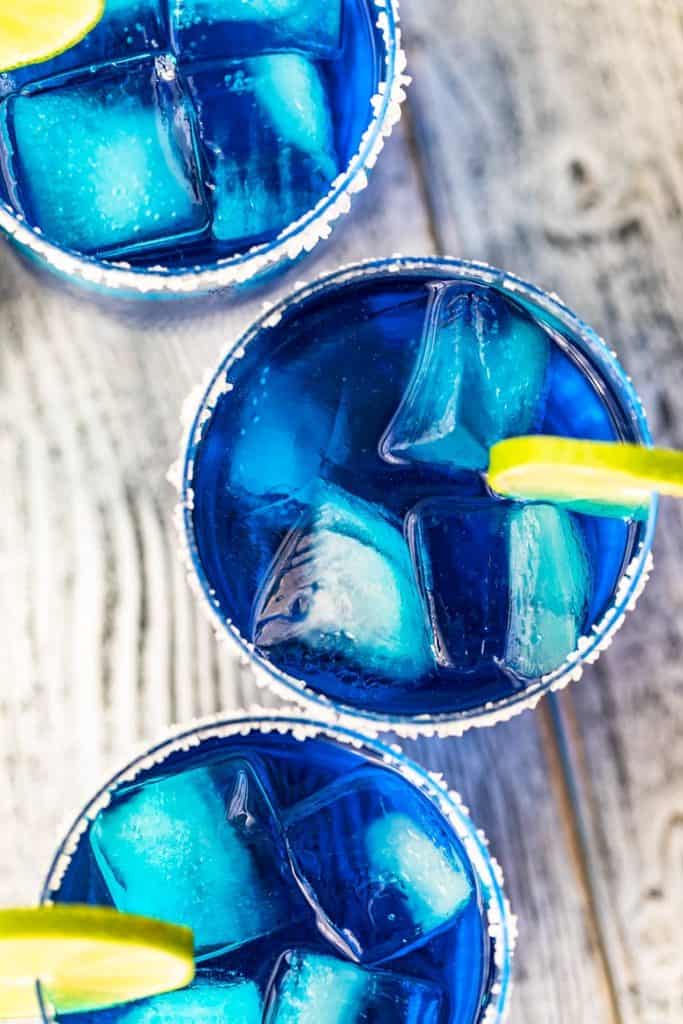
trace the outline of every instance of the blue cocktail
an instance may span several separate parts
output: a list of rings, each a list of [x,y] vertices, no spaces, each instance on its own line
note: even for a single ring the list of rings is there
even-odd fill
[[[536,432],[599,439],[649,440],[641,405],[615,358],[589,329],[554,299],[492,269],[454,262],[397,260],[345,271],[297,294],[255,325],[220,366],[191,428],[184,469],[183,514],[188,550],[213,610],[231,634],[254,658],[260,677],[299,698],[386,724],[454,729],[509,714],[576,675],[612,636],[646,575],[656,507],[645,521],[583,515],[550,504],[499,500],[486,485],[489,446],[504,437]]]
[[[0,76],[0,225],[26,249],[71,276],[108,288],[131,291],[192,292],[249,280],[313,247],[348,205],[348,194],[359,189],[397,115],[404,79],[394,5],[367,0],[337,0],[321,5],[305,0],[116,0],[108,3],[103,20],[81,43],[55,59]]]
[[[289,718],[270,715],[210,723],[170,740],[119,773],[87,808],[58,851],[43,897],[53,901],[98,903],[187,924],[194,929],[197,976],[191,988],[92,1015],[72,1015],[70,1024],[85,1024],[85,1017],[103,1024],[148,1024],[152,1021],[196,1020],[250,1024],[470,1024],[501,1021],[507,1003],[514,930],[496,868],[481,837],[458,802],[422,770],[387,747],[350,732]]]

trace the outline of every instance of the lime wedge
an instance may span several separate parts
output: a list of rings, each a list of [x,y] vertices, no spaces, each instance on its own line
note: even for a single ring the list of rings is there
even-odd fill
[[[40,982],[42,994],[49,1007],[62,1013],[91,1010],[153,995],[185,986],[194,978],[193,937],[190,929],[101,907],[62,904],[28,909],[0,910],[0,1020],[41,1016],[36,982]]]
[[[47,60],[63,52],[82,40],[99,21],[104,13],[105,0],[12,0],[0,3],[0,71],[8,71],[30,64]]]
[[[646,515],[653,492],[683,497],[683,452],[652,448],[620,442],[598,442],[539,435],[510,438],[491,447],[488,480],[491,488],[502,495],[520,498],[551,501],[594,514],[640,517]]]

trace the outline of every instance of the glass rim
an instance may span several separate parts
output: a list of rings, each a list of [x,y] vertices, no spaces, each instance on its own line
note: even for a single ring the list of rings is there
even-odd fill
[[[658,496],[653,495],[640,544],[613,589],[613,601],[600,620],[592,625],[589,635],[580,637],[577,646],[556,669],[520,690],[472,708],[437,713],[403,714],[378,711],[336,701],[282,670],[262,655],[222,613],[198,552],[193,520],[193,479],[195,452],[200,445],[204,429],[223,390],[226,372],[260,331],[276,325],[284,313],[330,288],[378,275],[397,275],[434,271],[455,279],[464,278],[497,288],[514,299],[525,297],[580,338],[597,360],[602,373],[613,382],[622,411],[626,412],[639,444],[653,445],[642,403],[614,350],[557,297],[520,278],[483,263],[445,257],[394,257],[369,260],[337,269],[298,288],[267,309],[225,351],[206,384],[190,393],[183,411],[184,431],[179,461],[170,469],[169,478],[179,491],[176,517],[181,553],[188,570],[188,578],[219,635],[244,657],[253,673],[256,684],[327,719],[353,727],[360,725],[375,732],[390,730],[408,738],[423,735],[460,735],[470,728],[492,725],[535,707],[546,693],[558,690],[581,678],[585,664],[593,663],[608,646],[640,596],[653,568],[652,550],[658,511]]]
[[[374,31],[378,30],[385,43],[379,81],[369,104],[371,113],[356,151],[322,198],[301,217],[287,225],[274,239],[207,264],[196,264],[200,268],[134,267],[123,259],[109,262],[65,248],[48,240],[39,227],[30,226],[25,217],[0,198],[0,231],[23,251],[37,258],[51,269],[75,281],[114,293],[175,296],[196,295],[246,284],[312,251],[320,241],[329,237],[335,222],[349,211],[353,196],[367,187],[369,175],[401,115],[407,87],[412,79],[406,74],[407,62],[401,39],[399,0],[363,0]]]
[[[164,763],[172,754],[196,749],[207,740],[248,735],[253,732],[289,735],[300,741],[325,737],[359,752],[369,751],[427,796],[436,806],[462,843],[478,884],[484,915],[485,933],[492,942],[489,973],[485,990],[489,1000],[478,1018],[478,1024],[501,1024],[507,1018],[512,984],[512,963],[517,937],[517,921],[504,890],[503,871],[490,851],[487,837],[472,819],[458,792],[450,788],[441,774],[429,771],[404,753],[398,745],[388,743],[337,723],[302,718],[296,708],[272,709],[253,705],[248,708],[204,717],[170,728],[159,740],[147,744],[97,790],[65,832],[50,863],[40,896],[40,904],[51,903],[88,826],[100,810],[108,805],[113,791],[120,785],[133,782],[139,774]]]

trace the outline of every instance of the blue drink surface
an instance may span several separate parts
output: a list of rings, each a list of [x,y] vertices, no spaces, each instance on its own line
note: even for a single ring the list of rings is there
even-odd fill
[[[192,454],[192,506],[186,514],[199,565],[217,611],[270,668],[345,706],[389,715],[448,714],[510,697],[556,672],[612,606],[616,586],[639,546],[641,523],[583,515],[544,503],[507,501],[492,494],[485,483],[489,446],[503,437],[536,432],[598,439],[633,438],[634,428],[614,385],[588,350],[521,300],[474,280],[437,280],[428,272],[380,273],[315,292],[251,336],[243,355],[221,371],[228,385],[217,398]]]
[[[111,800],[87,824],[53,898],[58,901],[99,903],[187,924],[194,929],[198,975],[190,988],[97,1013],[60,1017],[69,1024],[145,1024],[195,1020],[239,1024],[473,1024],[489,997],[491,946],[480,883],[455,828],[429,796],[381,761],[319,736],[302,740],[289,735],[254,733],[211,739],[177,752],[111,792]]]
[[[144,266],[193,267],[234,255],[271,240],[316,207],[351,160],[372,117],[372,102],[381,74],[371,0],[334,0],[321,6],[308,0],[124,0],[113,0],[99,25],[76,47],[55,59],[0,76],[0,183],[0,198],[57,245],[82,254]]]

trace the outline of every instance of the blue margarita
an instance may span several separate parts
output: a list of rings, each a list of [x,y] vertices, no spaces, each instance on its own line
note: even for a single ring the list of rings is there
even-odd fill
[[[493,271],[468,265],[406,262],[342,274],[303,293],[257,325],[218,372],[195,423],[186,462],[185,519],[191,553],[215,611],[274,679],[313,699],[330,699],[351,711],[402,718],[464,714],[515,701],[573,672],[583,651],[592,654],[617,623],[644,561],[643,541],[652,527],[640,522],[586,515],[548,504],[502,500],[491,493],[485,481],[489,447],[503,437],[536,432],[597,439],[647,440],[640,404],[610,353],[559,304]]]
[[[72,1015],[72,1024],[142,1024],[200,1020],[242,1024],[476,1024],[486,1008],[496,1022],[506,1001],[511,937],[506,905],[481,840],[457,803],[414,766],[375,744],[359,748],[360,737],[283,719],[214,726],[181,739],[121,773],[87,812],[63,847],[70,857],[45,894],[56,901],[97,903],[187,924],[194,929],[198,973],[191,988],[90,1015]]]
[[[112,0],[100,24],[76,47],[57,58],[0,77],[0,199],[47,240],[75,253],[143,268],[198,269],[270,242],[317,207],[350,164],[373,117],[373,104],[387,73],[385,43],[390,33],[386,11],[378,29],[374,0],[331,0],[323,5],[302,0]]]

